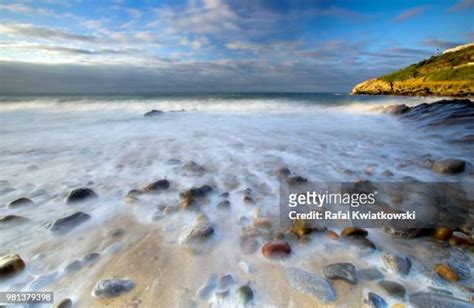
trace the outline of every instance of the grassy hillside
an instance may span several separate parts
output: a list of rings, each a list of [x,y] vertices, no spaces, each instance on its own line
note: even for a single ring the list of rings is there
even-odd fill
[[[435,56],[397,71],[356,85],[353,90],[353,94],[388,94],[411,95],[437,95],[460,96],[470,96],[474,95],[474,44],[456,51],[450,52]]]

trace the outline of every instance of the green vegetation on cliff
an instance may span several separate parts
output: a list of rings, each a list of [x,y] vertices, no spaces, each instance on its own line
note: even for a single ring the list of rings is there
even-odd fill
[[[444,53],[430,58],[397,71],[356,85],[352,92],[355,94],[389,94],[412,95],[438,95],[463,96],[474,95],[474,43],[467,46],[453,51],[448,51]]]

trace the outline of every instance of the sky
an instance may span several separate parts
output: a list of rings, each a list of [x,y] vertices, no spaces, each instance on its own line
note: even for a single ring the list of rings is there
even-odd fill
[[[474,41],[474,0],[447,0],[427,1],[405,0],[392,1],[350,0],[309,0],[305,1],[253,0],[117,1],[58,0],[6,1],[0,0],[0,93],[19,92],[268,92],[348,92],[358,82],[381,75],[419,61],[447,48]]]

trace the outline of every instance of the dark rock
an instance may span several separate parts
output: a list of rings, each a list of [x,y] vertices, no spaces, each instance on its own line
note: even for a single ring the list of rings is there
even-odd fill
[[[71,299],[67,298],[66,298],[62,300],[54,307],[57,308],[72,308],[72,304],[73,304]]]
[[[145,117],[156,116],[163,114],[164,112],[160,110],[156,110],[154,109],[150,111],[145,113],[144,115]]]
[[[223,209],[229,209],[231,205],[230,201],[228,200],[222,200],[224,201],[220,201],[217,205],[218,208]]]
[[[455,298],[450,296],[443,295],[438,293],[419,292],[411,294],[409,298],[409,301],[414,307],[419,308],[431,307],[438,308],[446,307],[455,308],[472,308],[472,303],[469,303],[460,299]]]
[[[71,299],[67,298],[66,298],[62,300],[54,307],[57,308],[72,308],[72,304],[73,304]]]
[[[160,191],[168,189],[170,186],[170,184],[168,180],[164,179],[162,179],[148,185],[143,188],[142,191],[145,192],[149,193],[150,192],[160,192]]]
[[[10,253],[12,254],[7,254],[0,257],[0,278],[4,278],[9,277],[13,275],[22,271],[25,267],[25,263],[22,259],[18,254]]]
[[[432,170],[437,173],[446,174],[455,174],[463,172],[465,170],[466,162],[462,160],[456,159],[444,159],[436,161],[435,161],[432,167]]]
[[[329,281],[323,278],[321,278],[312,273],[300,269],[294,268],[285,269],[285,275],[288,282],[291,287],[298,291],[309,295],[320,301],[322,303],[327,303],[332,302],[336,300],[336,294]]]
[[[291,248],[289,244],[285,241],[283,240],[274,240],[264,244],[262,248],[262,253],[266,258],[275,259],[279,259],[288,257],[291,252]]]
[[[404,298],[406,293],[406,289],[400,284],[393,281],[383,280],[378,282],[378,285],[386,291],[387,293],[396,298],[402,299]]]
[[[34,204],[33,201],[27,198],[23,197],[21,197],[9,203],[8,206],[10,208],[14,208],[20,206],[32,205]]]
[[[308,182],[308,180],[307,179],[300,176],[292,176],[287,178],[287,183],[290,185],[300,184],[304,184]]]
[[[323,272],[326,277],[326,278],[333,279],[341,279],[346,281],[352,284],[356,284],[358,281],[356,273],[356,269],[354,265],[350,263],[334,263],[336,264],[331,264],[325,267],[324,266]]]
[[[21,222],[23,222],[28,220],[28,219],[22,216],[14,215],[7,215],[5,216],[1,216],[0,219],[0,223]]]
[[[359,276],[363,279],[365,279],[371,281],[382,279],[384,278],[384,276],[382,272],[381,272],[376,268],[366,268],[368,269],[363,269],[359,271]]]
[[[374,308],[387,308],[388,306],[387,302],[380,296],[374,293],[370,292],[368,294],[367,304],[368,302],[369,307]]]
[[[74,203],[87,200],[87,199],[91,199],[96,198],[98,197],[96,193],[92,190],[88,188],[80,188],[72,191],[70,193],[67,199],[67,203]]]
[[[63,233],[67,233],[73,228],[84,222],[90,218],[90,215],[87,214],[82,212],[77,212],[73,214],[65,217],[60,218],[48,223],[45,225],[47,229],[54,232]]]
[[[412,266],[411,260],[407,257],[405,256],[397,255],[390,253],[384,253],[382,256],[382,260],[385,266],[392,271],[403,275],[407,275],[409,273]]]
[[[243,202],[247,204],[255,204],[255,202],[253,198],[247,195],[246,194],[243,198]]]
[[[208,239],[209,238],[215,233],[214,228],[211,224],[207,223],[199,223],[195,226],[184,236],[183,243],[190,244],[201,242]]]
[[[350,237],[360,237],[364,238],[367,237],[368,233],[369,232],[365,230],[360,228],[354,227],[347,227],[342,230],[341,235],[343,238]]]
[[[395,115],[399,115],[407,112],[411,109],[410,108],[404,104],[400,104],[396,105],[392,105],[384,107],[383,112]]]
[[[107,279],[99,281],[96,285],[93,292],[96,297],[109,298],[116,297],[133,289],[135,285],[133,281],[125,278],[126,279]]]
[[[213,189],[211,186],[207,185],[204,185],[200,187],[194,187],[184,192],[180,193],[181,198],[182,197],[186,197],[188,196],[194,198],[201,198],[205,197],[210,193],[214,190]]]
[[[249,302],[253,300],[254,296],[252,289],[247,285],[243,285],[236,289],[235,293],[240,302],[245,305],[249,303]]]

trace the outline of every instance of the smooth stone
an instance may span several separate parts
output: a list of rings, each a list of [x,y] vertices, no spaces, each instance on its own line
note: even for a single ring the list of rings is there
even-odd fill
[[[206,300],[209,298],[213,290],[216,288],[217,284],[217,275],[215,274],[211,274],[211,275],[206,282],[197,292],[197,294],[201,299]]]
[[[170,185],[170,183],[169,181],[165,179],[161,179],[146,186],[142,189],[142,191],[147,193],[154,192],[160,192],[160,191],[169,189]]]
[[[60,218],[48,223],[45,225],[48,230],[55,232],[62,233],[66,233],[68,232],[75,227],[89,219],[90,219],[90,215],[87,214],[82,212],[76,212],[76,213]]]
[[[71,299],[67,298],[66,298],[62,300],[54,307],[57,308],[72,308],[72,306],[73,304]]]
[[[289,244],[285,241],[283,240],[274,240],[264,244],[262,247],[262,253],[266,258],[275,259],[280,259],[288,257],[288,256],[291,252],[291,248]]]
[[[67,298],[66,298],[62,300],[54,307],[57,308],[72,308],[72,306],[73,304],[71,299]]]
[[[152,109],[154,110],[149,111],[144,114],[144,117],[157,116],[163,114],[164,114],[164,112],[160,110]]]
[[[442,159],[434,162],[432,169],[434,172],[444,174],[455,174],[463,172],[465,170],[466,162],[462,160],[449,158],[447,159]]]
[[[363,278],[364,279],[371,281],[382,279],[384,278],[384,276],[382,272],[381,272],[376,268],[367,268],[365,269],[361,269],[359,272],[359,276]]]
[[[409,273],[412,266],[411,260],[407,257],[405,256],[397,255],[390,253],[384,253],[382,256],[382,260],[385,266],[394,272],[404,275],[406,275]]]
[[[16,215],[7,215],[5,216],[1,216],[0,219],[0,223],[21,222],[28,220],[28,219],[22,216]]]
[[[87,200],[88,199],[93,199],[98,197],[96,193],[91,189],[87,188],[78,188],[80,189],[75,189],[71,191],[67,199],[67,203],[75,203]]]
[[[353,227],[345,227],[341,232],[341,237],[345,238],[348,237],[363,237],[363,238],[367,237],[368,233],[369,232],[361,228]]]
[[[344,242],[354,246],[356,246],[363,249],[374,250],[376,249],[376,247],[374,243],[368,239],[367,238],[359,237],[349,237],[344,239]]]
[[[394,281],[383,280],[378,282],[378,285],[382,288],[389,294],[394,297],[398,298],[403,299],[406,293],[406,290],[404,286]]]
[[[435,228],[432,235],[434,239],[441,241],[445,241],[447,240],[451,237],[453,233],[453,229],[449,228]]]
[[[202,242],[210,238],[215,232],[214,228],[211,224],[207,223],[199,223],[184,235],[183,243],[189,244]]]
[[[111,298],[116,297],[133,289],[136,286],[132,280],[125,278],[122,279],[107,279],[99,281],[95,286],[94,290],[94,294],[96,297],[107,298]]]
[[[341,279],[346,281],[352,284],[357,284],[358,280],[356,273],[356,269],[354,265],[350,263],[337,263],[333,264],[330,264],[323,268],[323,272],[326,277],[326,278],[333,279]]]
[[[436,273],[444,279],[448,281],[453,282],[460,280],[460,278],[458,274],[450,267],[446,265],[442,264],[436,264],[434,270]]]
[[[81,260],[74,260],[70,262],[65,266],[64,270],[66,273],[70,273],[78,271],[82,268],[83,264]]]
[[[387,302],[380,296],[372,292],[369,292],[368,295],[367,302],[370,308],[387,308],[388,306]]]
[[[296,268],[288,268],[284,270],[286,278],[290,286],[298,291],[309,295],[318,300],[322,303],[328,303],[332,302],[336,300],[336,294],[329,281],[323,278],[321,278],[312,273]]]
[[[11,254],[7,254],[0,257],[0,278],[10,277],[11,276],[24,270],[25,266],[25,262],[23,260],[18,254],[10,253]]]
[[[20,206],[34,205],[33,201],[27,198],[23,197],[22,197],[10,202],[8,205],[9,208],[14,208]]]
[[[437,293],[419,292],[414,293],[409,296],[409,301],[414,307],[419,308],[424,308],[429,307],[438,308],[436,307],[442,308],[446,307],[453,308],[472,308],[472,303],[467,302],[453,297],[444,295]]]
[[[100,258],[100,254],[95,252],[94,252],[86,254],[83,258],[83,261],[87,264],[95,262]]]
[[[248,303],[253,300],[254,296],[252,289],[247,285],[243,285],[236,289],[235,293],[240,302],[244,304],[244,305]]]

